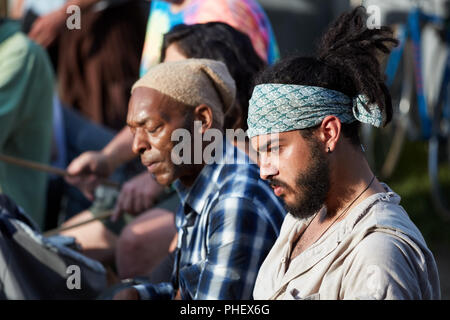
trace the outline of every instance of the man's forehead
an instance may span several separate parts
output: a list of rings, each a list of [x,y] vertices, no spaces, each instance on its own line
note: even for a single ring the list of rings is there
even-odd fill
[[[152,119],[158,119],[162,118],[167,121],[176,115],[177,116],[185,111],[186,106],[169,96],[155,89],[143,87],[138,87],[133,90],[128,111],[127,121],[140,122],[148,120],[147,118]]]
[[[162,93],[155,89],[143,87],[137,87],[133,92],[130,101],[130,108],[133,109],[139,113],[141,110],[145,110],[149,112],[162,112],[171,110],[178,107],[179,103],[175,100],[166,94]]]
[[[267,146],[280,140],[280,133],[271,133],[269,134],[259,135],[252,138],[251,137],[251,142],[253,146],[254,146],[256,150],[261,149],[265,146]]]
[[[139,123],[147,120],[147,118],[152,117],[158,116],[160,112],[160,108],[163,107],[165,103],[161,93],[149,88],[137,87],[133,92],[129,104],[127,119],[128,122],[135,122]]]
[[[299,142],[303,139],[299,133],[299,130],[290,131],[278,133],[273,133],[262,135],[256,136],[250,139],[252,145],[256,150],[261,151],[266,149],[270,146],[277,143],[295,142],[295,141]]]

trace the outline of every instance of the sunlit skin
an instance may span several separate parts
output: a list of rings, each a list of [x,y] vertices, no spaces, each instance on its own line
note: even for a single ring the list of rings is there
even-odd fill
[[[315,138],[323,152],[325,152],[329,163],[329,187],[324,205],[328,209],[314,217],[308,227],[296,242],[291,253],[291,261],[312,244],[319,239],[323,232],[334,223],[345,218],[346,214],[339,216],[342,212],[348,212],[362,201],[371,195],[385,191],[376,178],[370,188],[361,194],[371,181],[373,175],[362,152],[341,135],[341,122],[334,116],[327,116],[322,123],[314,133]],[[276,180],[281,183],[281,187],[275,188],[274,193],[283,198],[287,205],[294,205],[299,197],[309,197],[295,185],[295,178],[308,167],[311,153],[311,147],[303,136],[297,130],[278,134],[260,135],[251,139],[251,144],[258,152],[261,178],[267,180]],[[351,203],[360,193],[361,195],[357,202]]]
[[[127,123],[133,134],[133,143],[132,148],[134,153],[141,155],[141,161],[153,175],[158,183],[162,185],[169,185],[178,178],[186,185],[190,185],[201,170],[202,166],[175,166],[171,160],[171,151],[175,144],[170,140],[173,130],[184,127],[186,120],[186,115],[188,111],[170,98],[153,89],[140,87],[134,90],[129,103],[129,109],[127,117]],[[179,49],[175,42],[166,48],[164,62],[173,62],[188,59]]]
[[[327,153],[330,165],[330,189],[324,204],[328,209],[327,215],[318,219],[320,224],[330,220],[368,185],[373,175],[362,152],[342,136],[340,120],[334,116],[328,116],[314,133],[315,137],[320,144],[323,151]],[[296,130],[277,134],[260,135],[251,139],[251,144],[258,152],[258,160],[261,178],[267,180],[274,179],[281,182],[283,186],[275,188],[275,195],[282,197],[288,206],[296,203],[296,197],[307,197],[295,186],[295,178],[308,167],[308,162],[310,161],[311,147],[305,138]],[[377,192],[384,192],[383,186],[376,180],[361,199]]]
[[[171,43],[166,49],[165,53],[164,62],[174,62],[184,60],[188,58],[188,57],[181,52],[178,47],[176,43]]]
[[[307,168],[310,157],[309,147],[307,141],[296,131],[283,132],[285,133],[263,135],[256,137],[251,140],[253,146],[258,152],[259,157],[260,173],[261,178],[265,180],[275,179],[283,185],[274,187],[274,193],[285,201],[286,204],[293,205],[298,197],[304,197],[305,195],[299,194],[296,190],[295,182],[296,174]]]
[[[178,179],[187,186],[191,185],[201,168],[188,165],[175,166],[171,160],[171,152],[176,142],[171,141],[172,132],[176,129],[184,127],[186,120],[186,110],[176,102],[169,97],[153,89],[143,87],[139,87],[134,90],[128,106],[127,123],[133,135],[133,141],[132,148],[134,153],[140,155],[141,161],[154,176],[157,182],[162,185],[167,186]]]
[[[191,186],[206,163],[175,165],[172,161],[172,150],[179,141],[172,141],[172,133],[177,129],[187,129],[190,133],[193,140],[194,121],[201,122],[201,127],[194,129],[199,131],[198,134],[203,135],[208,130],[213,128],[218,129],[215,125],[215,121],[212,110],[209,106],[203,104],[193,107],[186,106],[154,89],[143,87],[138,87],[133,92],[129,104],[127,119],[127,124],[133,136],[132,151],[141,156],[141,161],[153,175],[156,181],[166,187],[178,179],[187,187]],[[208,141],[202,141],[202,155],[204,148],[208,145]],[[192,158],[190,163],[194,163],[194,150],[190,151]],[[194,148],[194,141],[191,141],[191,148]]]

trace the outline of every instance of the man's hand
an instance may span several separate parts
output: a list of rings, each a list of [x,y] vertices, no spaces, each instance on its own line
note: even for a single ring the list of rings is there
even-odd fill
[[[34,22],[28,35],[32,40],[44,47],[47,47],[53,43],[56,38],[60,33],[64,27],[65,22],[67,18],[67,15],[65,11],[65,7],[62,8],[39,18]]]
[[[68,167],[67,170],[69,174],[65,179],[67,182],[79,188],[88,199],[93,200],[95,188],[99,185],[100,179],[109,177],[113,173],[114,169],[108,162],[108,157],[100,152],[90,151],[82,154],[71,162]]]
[[[156,198],[160,195],[164,188],[157,183],[149,172],[143,172],[123,185],[112,217],[112,221],[116,221],[122,213],[126,212],[132,215],[137,215],[150,208],[154,205]]]
[[[140,300],[140,299],[138,291],[134,288],[125,288],[114,295],[113,300]]]

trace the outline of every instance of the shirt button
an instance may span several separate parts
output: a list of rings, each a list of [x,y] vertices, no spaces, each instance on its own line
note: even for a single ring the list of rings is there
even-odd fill
[[[281,263],[285,263],[286,262],[286,258],[284,256],[281,260]]]

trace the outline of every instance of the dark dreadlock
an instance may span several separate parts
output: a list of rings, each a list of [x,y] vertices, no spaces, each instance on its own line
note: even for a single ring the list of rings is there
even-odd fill
[[[377,56],[380,52],[384,54],[389,54],[392,46],[397,45],[398,41],[392,37],[392,30],[386,26],[379,29],[367,29],[366,22],[368,18],[365,7],[358,7],[350,12],[342,14],[330,27],[319,43],[317,57],[292,57],[281,61],[259,74],[256,79],[255,84],[274,83],[315,86],[322,87],[342,92],[350,97],[354,97],[360,94],[366,95],[371,103],[377,103],[380,108],[385,111],[388,123],[392,118],[393,113],[391,99]],[[343,124],[342,129],[344,136],[350,139],[352,143],[359,146],[359,121],[351,124]],[[315,128],[301,130],[302,134],[312,134]]]

